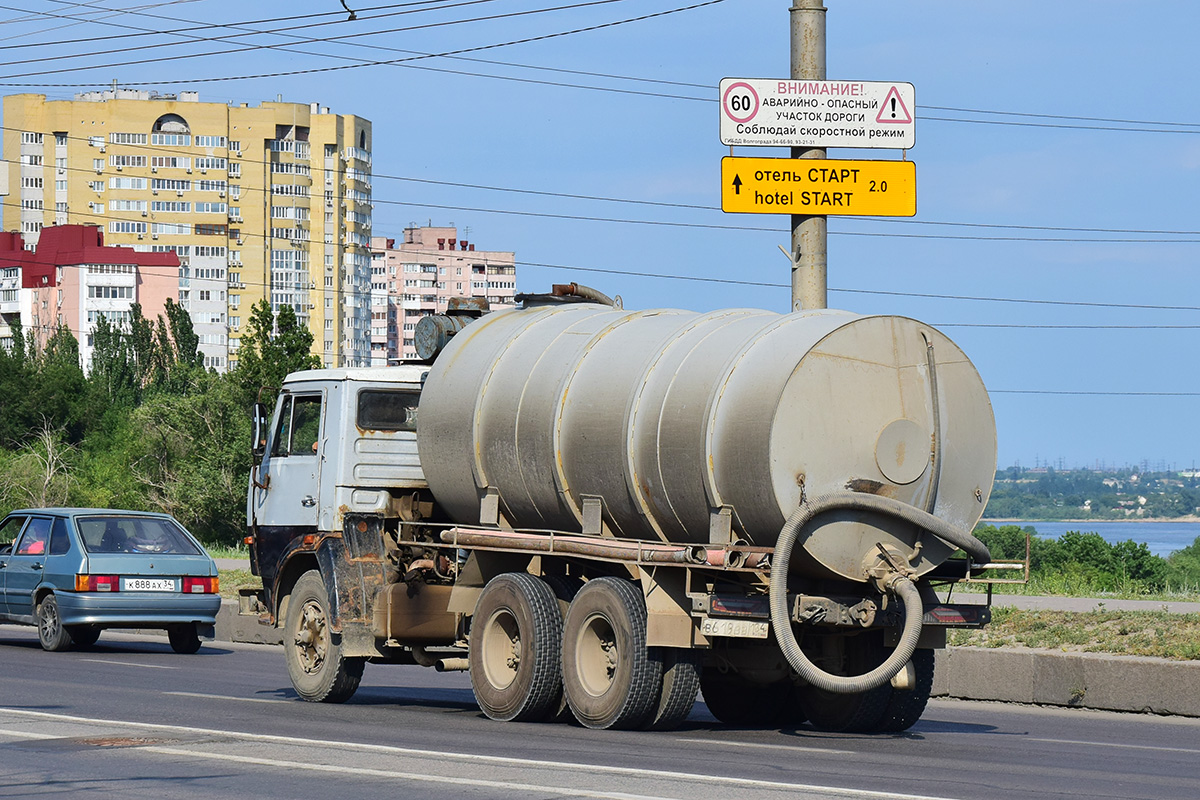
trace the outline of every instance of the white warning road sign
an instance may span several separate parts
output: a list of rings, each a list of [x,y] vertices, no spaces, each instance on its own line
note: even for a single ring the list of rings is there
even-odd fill
[[[805,81],[781,79],[752,79],[726,78],[720,82],[720,135],[722,144],[758,146],[885,148],[910,149],[915,143],[915,89],[911,83],[848,81]]]

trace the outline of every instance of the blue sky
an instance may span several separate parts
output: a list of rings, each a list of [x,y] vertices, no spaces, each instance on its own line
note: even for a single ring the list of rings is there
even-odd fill
[[[913,220],[837,219],[830,221],[829,286],[831,306],[866,313],[895,313],[937,324],[971,356],[993,394],[1001,467],[1047,461],[1073,466],[1148,462],[1189,467],[1200,457],[1200,372],[1196,367],[1196,334],[1200,321],[1200,203],[1200,101],[1194,54],[1200,7],[1188,2],[892,2],[827,0],[829,78],[911,82],[917,89],[917,215]],[[306,16],[342,10],[338,1],[81,3],[39,0],[0,14],[0,48],[40,41],[77,40],[32,51],[0,51],[3,61],[56,54],[54,63],[0,66],[3,90],[71,97],[74,83],[199,91],[202,101],[257,102],[268,99],[318,103],[374,121],[375,235],[397,235],[409,222],[459,225],[481,249],[516,250],[521,291],[574,280],[623,296],[627,307],[788,308],[787,217],[722,214],[719,207],[720,142],[715,88],[722,77],[787,77],[789,0],[731,0],[624,24],[609,23],[681,8],[687,0],[625,0],[370,36],[370,31],[573,5],[565,0],[417,3],[349,2],[359,20],[288,32],[307,39],[358,34],[346,40],[297,43],[278,34],[244,37],[241,45],[284,44],[305,54],[269,49],[184,58],[234,47],[210,41],[187,43],[177,34],[106,42],[95,37],[176,28],[204,38],[230,34],[207,26],[280,18],[249,27],[270,30],[339,18]],[[208,82],[204,79],[293,71],[405,56],[379,47],[434,53],[485,47],[465,57],[301,75]],[[1185,310],[942,299],[913,294],[1142,306],[1187,306]],[[836,150],[831,158],[898,158],[899,152]],[[607,24],[605,28],[501,47],[490,45]],[[1177,393],[1185,396],[1060,395],[1030,392]],[[737,156],[787,155],[767,148],[737,148]],[[21,72],[89,66],[61,74],[15,77]],[[529,194],[513,190],[613,198],[619,202]],[[1036,114],[1138,121],[1125,123],[1027,116]],[[130,43],[172,46],[124,54]],[[106,50],[112,54],[67,60],[68,54]],[[967,326],[1108,326],[1077,329]],[[125,65],[116,62],[166,56],[171,60]],[[731,274],[748,285],[705,281]],[[86,24],[37,14],[83,16]]]

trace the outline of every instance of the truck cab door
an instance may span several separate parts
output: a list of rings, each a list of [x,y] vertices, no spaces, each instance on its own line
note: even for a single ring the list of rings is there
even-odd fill
[[[320,391],[284,393],[278,407],[275,429],[272,433],[268,452],[262,463],[258,480],[267,489],[255,488],[256,514],[259,528],[290,529],[292,535],[315,532],[317,528],[320,476],[323,457],[323,419],[324,393]]]

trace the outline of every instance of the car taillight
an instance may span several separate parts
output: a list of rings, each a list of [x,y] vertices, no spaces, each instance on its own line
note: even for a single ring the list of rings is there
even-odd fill
[[[219,589],[219,577],[183,577],[183,593],[217,593]]]
[[[76,591],[85,592],[117,592],[119,589],[119,581],[118,576],[112,575],[95,575],[77,574],[75,582]]]

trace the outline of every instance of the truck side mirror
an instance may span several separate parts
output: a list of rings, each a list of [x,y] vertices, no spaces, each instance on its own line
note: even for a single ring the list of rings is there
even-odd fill
[[[255,457],[260,457],[265,453],[268,427],[267,410],[265,404],[255,402],[252,413],[252,452]]]

